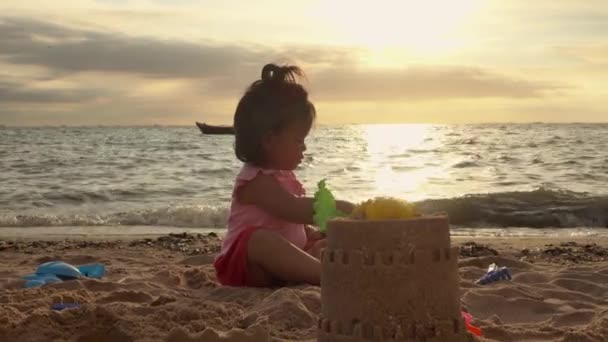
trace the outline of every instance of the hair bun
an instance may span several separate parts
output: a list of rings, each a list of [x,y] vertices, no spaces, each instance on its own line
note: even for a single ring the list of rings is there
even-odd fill
[[[261,73],[261,80],[265,82],[295,82],[296,75],[301,77],[302,73],[301,69],[296,66],[290,66],[288,65],[284,66],[280,66],[271,63],[264,66]]]
[[[262,71],[261,76],[262,81],[279,81],[279,82],[284,80],[285,73],[282,67],[280,67],[274,64],[268,64],[263,67]]]

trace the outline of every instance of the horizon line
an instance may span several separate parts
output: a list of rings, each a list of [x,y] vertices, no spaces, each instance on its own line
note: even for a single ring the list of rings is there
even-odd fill
[[[472,122],[450,123],[422,122],[404,122],[382,123],[324,123],[314,124],[313,126],[327,127],[330,126],[352,126],[375,125],[451,125],[455,126],[460,125],[519,125],[540,124],[563,125],[586,124],[608,124],[608,121],[583,121],[561,122],[533,121],[505,122],[498,121],[494,122]],[[134,124],[91,124],[79,125],[57,124],[23,125],[16,125],[0,124],[0,128],[132,128],[177,127],[197,127],[196,124],[189,125],[181,124],[146,124],[142,125]],[[209,124],[212,126],[232,126],[223,124]]]

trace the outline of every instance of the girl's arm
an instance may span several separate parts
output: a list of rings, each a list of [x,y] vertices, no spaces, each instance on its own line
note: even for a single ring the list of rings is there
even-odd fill
[[[313,224],[313,199],[308,197],[297,197],[290,193],[271,175],[258,174],[258,176],[243,186],[237,193],[237,198],[241,203],[255,205],[267,212],[286,221],[297,223],[308,224]],[[344,201],[337,201],[337,208],[346,213],[350,213],[354,207],[354,204]]]

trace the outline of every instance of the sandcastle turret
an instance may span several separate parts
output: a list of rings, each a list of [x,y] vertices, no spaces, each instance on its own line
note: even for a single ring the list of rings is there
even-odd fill
[[[340,219],[330,221],[327,232],[328,246],[322,258],[322,279],[321,283],[322,313],[319,320],[318,341],[338,342],[343,341],[474,341],[473,337],[467,333],[461,314],[457,260],[458,250],[450,246],[449,224],[447,216],[431,216],[404,220],[369,221]]]

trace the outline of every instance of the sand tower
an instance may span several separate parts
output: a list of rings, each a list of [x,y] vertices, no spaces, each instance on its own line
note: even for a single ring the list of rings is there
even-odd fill
[[[334,220],[329,223],[327,232],[328,246],[322,258],[322,313],[319,320],[318,341],[324,342],[357,341],[474,341],[473,337],[468,334],[461,316],[457,262],[458,250],[450,246],[449,224],[447,216],[432,216],[405,220],[370,221],[352,220]]]

